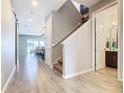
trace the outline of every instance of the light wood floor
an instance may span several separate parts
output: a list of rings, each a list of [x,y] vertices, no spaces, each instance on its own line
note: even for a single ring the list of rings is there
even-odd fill
[[[5,93],[122,93],[122,83],[118,81],[117,80],[117,71],[116,69],[106,68],[102,70],[100,70],[96,72],[91,72],[84,74],[78,76],[67,80],[62,79],[60,75],[60,74],[55,71],[50,69],[46,64],[41,61],[37,61],[34,56],[26,55],[28,56],[21,55],[20,58],[20,63],[19,67],[13,77]]]

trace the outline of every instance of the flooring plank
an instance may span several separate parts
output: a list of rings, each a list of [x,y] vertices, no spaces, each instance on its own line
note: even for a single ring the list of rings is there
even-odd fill
[[[61,78],[61,74],[57,72],[54,69],[50,69],[49,66],[42,61],[41,60],[37,60],[35,56],[33,55],[27,54],[29,55],[20,55],[19,60],[19,67],[16,71],[5,92],[6,93],[122,93],[122,83],[117,80],[117,69],[107,68],[94,72],[89,72],[85,74],[80,75],[70,79],[64,80],[66,79]]]

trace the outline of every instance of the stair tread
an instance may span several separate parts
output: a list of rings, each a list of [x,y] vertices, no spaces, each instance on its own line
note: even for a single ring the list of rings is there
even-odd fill
[[[54,63],[54,68],[55,68],[62,72],[62,64],[58,63],[56,63],[55,65]]]

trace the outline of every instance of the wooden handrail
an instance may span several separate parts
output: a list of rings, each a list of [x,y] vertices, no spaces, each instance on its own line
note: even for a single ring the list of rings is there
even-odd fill
[[[72,31],[66,36],[61,40],[55,44],[51,46],[53,47],[51,48],[54,48],[67,38],[69,37],[67,36],[69,36],[77,30],[83,23],[84,22],[82,22],[78,23],[78,25],[72,30],[74,31]]]

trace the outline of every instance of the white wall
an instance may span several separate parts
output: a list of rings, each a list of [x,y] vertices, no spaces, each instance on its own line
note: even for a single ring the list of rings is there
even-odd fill
[[[46,29],[45,33],[46,37],[46,45],[47,43],[46,48],[46,62],[49,66],[53,65],[51,64],[52,58],[52,15],[51,15],[47,18],[46,23]]]
[[[73,4],[70,0],[67,0],[67,1],[57,12],[53,12],[53,27],[52,25],[53,29],[52,38],[52,43],[55,44],[60,41],[71,32],[72,32],[75,27],[80,23],[81,23],[82,20],[80,14],[77,10]]]
[[[91,22],[90,20],[88,21],[84,24],[76,31],[62,43],[63,45],[63,49],[64,65],[64,74],[65,78],[68,77],[75,75],[79,73],[85,72],[90,70],[92,69],[91,54],[92,54],[91,51],[91,47],[92,49],[91,44]]]
[[[15,22],[14,15],[12,13],[11,3],[10,0],[2,0],[1,2],[2,4],[1,3],[2,8],[1,6],[2,9],[1,12],[2,10],[1,14],[2,12],[1,17],[1,87],[2,91],[7,82],[15,66]]]

